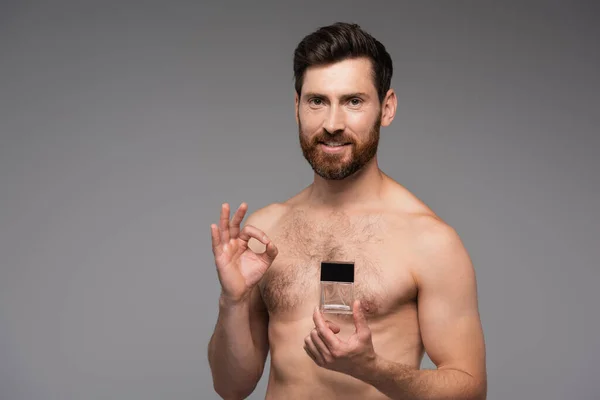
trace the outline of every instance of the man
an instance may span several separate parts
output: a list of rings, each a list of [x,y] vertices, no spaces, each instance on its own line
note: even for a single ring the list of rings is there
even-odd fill
[[[262,375],[269,350],[271,361],[266,399],[485,399],[487,388],[484,340],[479,316],[475,274],[472,263],[456,232],[415,196],[379,169],[376,155],[380,127],[391,125],[398,102],[391,86],[392,62],[384,46],[356,25],[339,23],[324,27],[303,39],[294,52],[296,116],[302,153],[314,170],[314,182],[286,201],[269,205],[251,214],[241,227],[248,206],[244,202],[231,217],[228,203],[222,205],[219,225],[211,225],[213,252],[222,289],[216,326],[209,344],[208,355],[215,391],[225,399],[243,399],[251,394]],[[354,262],[354,302],[351,315],[323,313],[320,309],[320,268],[323,261]],[[424,350],[438,368],[434,370],[419,370]]]

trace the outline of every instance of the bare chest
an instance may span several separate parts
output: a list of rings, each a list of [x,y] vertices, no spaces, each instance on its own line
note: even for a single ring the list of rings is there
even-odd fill
[[[290,315],[318,304],[320,293],[320,268],[323,261],[353,262],[355,266],[354,297],[360,299],[367,313],[373,315],[382,315],[407,302],[413,300],[416,294],[409,265],[409,258],[403,256],[394,236],[380,216],[350,218],[342,215],[334,215],[321,219],[310,218],[302,213],[296,213],[283,220],[278,228],[271,236],[279,250],[278,256],[260,283],[261,294],[271,315]]]

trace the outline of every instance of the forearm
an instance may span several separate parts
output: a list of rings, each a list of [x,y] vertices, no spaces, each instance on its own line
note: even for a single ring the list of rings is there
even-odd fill
[[[265,359],[254,342],[251,332],[250,319],[250,308],[249,303],[242,303],[234,306],[225,304],[220,300],[219,309],[219,314],[213,335],[209,343],[208,354],[215,390],[224,397],[226,392],[234,397],[246,397],[254,388],[262,374]]]
[[[377,388],[381,392],[393,399],[412,400],[485,400],[486,396],[485,382],[478,382],[474,377],[463,371],[452,369],[421,370],[384,359],[380,357],[376,357],[373,362],[361,369],[355,376]]]

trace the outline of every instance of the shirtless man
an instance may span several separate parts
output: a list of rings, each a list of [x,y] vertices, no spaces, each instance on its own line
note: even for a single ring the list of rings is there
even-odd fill
[[[355,25],[339,23],[307,36],[296,49],[294,60],[296,80],[296,114],[302,151],[315,173],[313,183],[285,202],[268,205],[251,214],[241,226],[248,207],[244,202],[231,217],[228,203],[222,205],[219,224],[211,225],[212,243],[221,291],[217,323],[207,350],[215,391],[225,399],[243,399],[252,393],[263,372],[269,350],[271,359],[266,399],[485,399],[487,390],[485,347],[479,313],[474,268],[458,234],[419,199],[379,169],[376,155],[380,126],[390,126],[398,103],[391,85],[392,61],[382,45]],[[351,261],[355,263],[355,301],[351,315],[323,313],[319,310],[321,261]],[[425,351],[438,368],[421,371],[420,364]]]

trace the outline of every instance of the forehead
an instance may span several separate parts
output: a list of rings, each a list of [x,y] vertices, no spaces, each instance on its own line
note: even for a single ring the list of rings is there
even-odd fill
[[[306,70],[302,87],[302,93],[315,92],[334,96],[357,92],[365,92],[371,94],[376,95],[376,90],[373,78],[373,71],[371,61],[366,58],[357,58],[353,59],[349,59],[323,66],[311,66]]]

